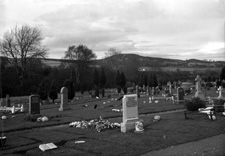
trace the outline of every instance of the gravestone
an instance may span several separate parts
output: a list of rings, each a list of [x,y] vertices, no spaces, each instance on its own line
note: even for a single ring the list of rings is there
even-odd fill
[[[223,99],[223,95],[222,94],[223,90],[222,86],[219,86],[218,90],[219,92],[219,96],[218,97],[219,99]]]
[[[143,91],[146,92],[146,87],[147,86],[143,85]]]
[[[184,89],[180,87],[178,87],[177,90],[177,99],[179,104],[183,102],[184,102]]]
[[[10,99],[8,93],[6,96],[6,105],[7,107],[11,107]]]
[[[169,88],[169,92],[171,95],[172,91],[172,85],[170,83]]]
[[[150,88],[151,87],[147,86],[147,91],[149,97],[151,94]]]
[[[138,84],[136,87],[136,92],[138,99],[140,97],[139,88]]]
[[[135,122],[137,122],[139,120],[138,115],[138,99],[137,94],[132,94],[128,95],[124,95],[123,100],[123,122],[121,124],[121,132],[126,132],[135,128]]]
[[[40,114],[40,96],[38,95],[33,95],[29,96],[29,114]]]
[[[60,111],[68,110],[69,109],[68,104],[68,89],[66,87],[62,87],[60,91],[61,97],[61,102],[59,110]]]
[[[199,75],[197,75],[197,77],[195,79],[196,88],[195,97],[198,97],[203,100],[205,99],[204,93],[201,91],[201,79]]]
[[[1,98],[0,106],[2,107],[6,106],[6,98]]]
[[[169,80],[167,83],[168,88],[171,84],[171,82]]]

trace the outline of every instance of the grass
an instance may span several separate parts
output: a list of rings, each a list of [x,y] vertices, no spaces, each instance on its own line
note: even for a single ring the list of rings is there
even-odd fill
[[[132,131],[125,133],[121,133],[119,129],[105,130],[99,133],[97,131],[90,129],[73,128],[67,126],[59,128],[52,128],[29,130],[25,132],[9,133],[7,148],[13,152],[17,143],[22,147],[25,144],[31,145],[36,143],[36,148],[26,150],[26,155],[59,155],[63,153],[66,155],[129,155],[131,156],[140,155],[153,150],[156,150],[183,143],[197,140],[222,133],[225,133],[225,125],[221,124],[221,123],[225,122],[225,118],[221,116],[217,116],[217,120],[213,121],[209,120],[206,115],[194,115],[188,120],[184,119],[183,113],[173,113],[171,114],[165,114],[161,115],[161,120],[157,122],[153,122],[153,115],[141,115],[140,117],[144,122],[144,133],[139,134]],[[54,142],[60,148],[50,151],[42,152],[37,148],[38,144]],[[121,118],[108,119],[112,122],[121,122]],[[82,140],[87,141],[83,144],[74,144],[78,140]],[[18,142],[13,142],[15,138]],[[19,142],[23,142],[22,146]],[[15,154],[19,152],[14,151]]]
[[[113,112],[112,109],[122,109],[122,101],[115,100],[120,96],[115,96],[111,98],[94,99],[92,98],[85,98],[77,100],[74,102],[70,102],[70,106],[71,110],[60,112],[58,110],[60,106],[57,104],[41,105],[41,115],[50,117],[52,115],[58,115],[62,116],[58,118],[54,118],[48,122],[31,122],[23,120],[26,118],[28,110],[28,105],[25,105],[26,113],[20,113],[13,115],[8,113],[8,118],[4,124],[4,131],[10,131],[30,128],[48,126],[53,125],[66,124],[70,122],[84,120],[89,120],[101,117],[106,118],[122,117],[122,112]],[[138,108],[139,114],[142,114],[158,112],[171,110],[184,108],[184,105],[175,105],[170,101],[162,100],[158,103],[153,102],[149,104],[149,100],[148,96],[145,96],[138,99]],[[98,108],[94,109],[94,107],[96,104]],[[85,104],[88,107],[84,107]]]
[[[217,116],[217,120],[213,121],[209,120],[207,115],[196,112],[188,116],[189,120],[185,120],[183,112],[178,113],[162,114],[160,115],[162,120],[155,122],[153,120],[154,115],[151,115],[151,113],[184,108],[184,105],[174,104],[168,100],[159,100],[159,103],[148,103],[148,98],[146,95],[138,99],[139,118],[143,120],[144,129],[144,133],[140,134],[135,133],[132,131],[125,133],[121,133],[119,129],[115,129],[105,130],[99,133],[95,130],[91,129],[72,128],[68,126],[69,123],[74,121],[89,120],[97,118],[101,115],[103,119],[107,119],[111,122],[122,123],[122,112],[112,112],[113,108],[122,109],[121,101],[111,100],[120,97],[113,94],[112,98],[93,99],[87,97],[70,103],[71,110],[60,112],[58,110],[60,104],[41,105],[41,115],[46,116],[60,114],[61,118],[54,118],[54,119],[44,123],[40,122],[32,122],[24,121],[24,118],[28,113],[17,114],[12,119],[12,115],[8,114],[8,118],[4,124],[4,130],[7,131],[7,143],[2,152],[0,149],[0,154],[7,155],[7,154],[24,155],[51,155],[55,156],[62,155],[91,155],[127,155],[131,156],[140,155],[153,150],[156,150],[183,143],[193,141],[223,133],[225,133],[225,124],[220,124],[225,122],[224,116]],[[51,151],[42,152],[37,148],[40,144],[54,142],[59,148]],[[214,90],[207,91],[207,95],[214,97],[218,96]],[[66,124],[61,126],[31,129],[31,128],[55,125],[60,125],[62,124]],[[85,140],[85,144],[74,144],[78,140]],[[194,94],[184,97],[189,98]],[[98,105],[96,109],[94,109],[94,105]],[[88,107],[84,107],[87,103]]]

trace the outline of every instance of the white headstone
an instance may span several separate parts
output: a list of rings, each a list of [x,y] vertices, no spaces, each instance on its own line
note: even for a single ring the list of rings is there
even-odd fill
[[[171,95],[172,91],[172,85],[170,83],[169,88],[169,92]]]
[[[132,94],[130,95],[124,95],[123,100],[123,122],[121,124],[121,132],[127,132],[127,131],[135,128],[135,122],[137,122],[139,120],[138,115],[138,99],[137,94]]]
[[[222,86],[219,86],[218,91],[219,91],[219,95],[218,98],[223,98],[222,91],[223,93],[223,89]]]
[[[203,100],[205,99],[205,95],[204,94],[201,90],[201,79],[199,75],[197,75],[196,79],[195,77],[196,90],[195,97],[198,97]]]
[[[201,89],[201,79],[199,75],[197,75],[197,77],[195,79],[196,91],[200,91]]]
[[[66,87],[62,87],[60,91],[61,97],[61,102],[60,106],[59,111],[63,111],[67,109],[68,109],[68,89]]]

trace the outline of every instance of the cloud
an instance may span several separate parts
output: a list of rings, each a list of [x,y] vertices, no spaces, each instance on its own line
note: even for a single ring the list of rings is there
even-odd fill
[[[21,24],[27,24],[41,28],[44,38],[43,42],[49,49],[49,57],[53,57],[65,54],[58,51],[65,51],[68,46],[82,44],[86,45],[94,51],[101,58],[103,53],[111,47],[119,48],[124,53],[137,53],[156,56],[186,58],[194,56],[201,59],[202,49],[211,43],[224,43],[225,0],[103,0],[21,0],[4,0],[0,2],[0,9],[3,10],[3,14],[0,14],[0,26],[5,26],[0,31],[1,36],[5,30]],[[220,55],[222,53],[216,53],[214,49],[203,53],[207,56],[211,57],[211,53]]]

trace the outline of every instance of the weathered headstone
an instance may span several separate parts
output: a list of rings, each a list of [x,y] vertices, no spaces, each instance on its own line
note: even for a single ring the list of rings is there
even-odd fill
[[[172,85],[170,83],[169,88],[169,92],[171,95],[172,91]]]
[[[146,92],[146,87],[147,86],[143,85],[143,91]]]
[[[205,99],[204,93],[201,91],[201,79],[199,75],[197,75],[196,79],[195,77],[196,90],[195,97],[198,97],[203,100]]]
[[[223,99],[223,95],[222,94],[223,90],[222,86],[219,86],[218,90],[219,94],[218,98],[221,99]]]
[[[138,99],[140,97],[139,88],[138,84],[136,87],[136,92]]]
[[[3,107],[6,106],[6,98],[1,98],[0,105],[1,106]]]
[[[171,82],[169,80],[167,83],[168,88],[171,84]]]
[[[59,110],[60,111],[68,110],[69,109],[68,104],[68,89],[66,87],[62,87],[60,91],[61,97],[61,102]]]
[[[150,88],[151,87],[147,86],[147,91],[149,97],[151,94]]]
[[[6,96],[6,105],[7,107],[11,107],[10,99],[8,93]]]
[[[38,95],[33,95],[29,96],[29,114],[40,114],[40,96]]]
[[[139,120],[138,115],[138,99],[137,94],[132,94],[128,95],[124,95],[123,100],[123,122],[121,124],[121,132],[126,132],[135,128],[135,122],[137,122]]]
[[[184,89],[180,87],[178,87],[177,90],[177,97],[178,103],[180,103],[184,102]]]

